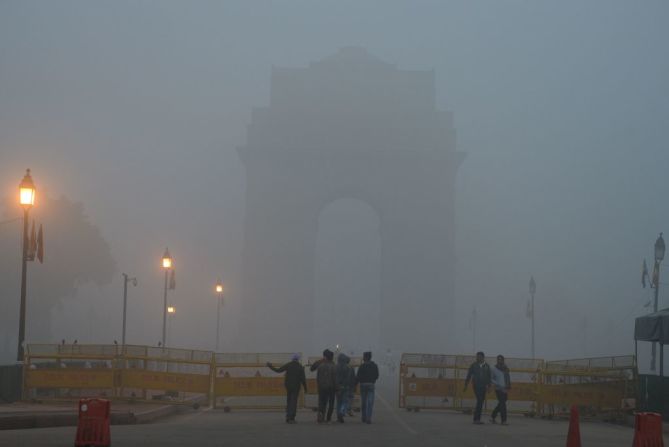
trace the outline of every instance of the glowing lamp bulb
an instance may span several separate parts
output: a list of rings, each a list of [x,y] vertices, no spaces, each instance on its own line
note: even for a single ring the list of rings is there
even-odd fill
[[[35,187],[32,178],[30,174],[30,169],[26,169],[26,173],[19,186],[19,201],[22,206],[27,207],[31,207],[34,205],[35,197]]]
[[[168,269],[172,268],[173,262],[173,260],[167,248],[166,248],[165,252],[162,258],[162,266],[164,269]]]

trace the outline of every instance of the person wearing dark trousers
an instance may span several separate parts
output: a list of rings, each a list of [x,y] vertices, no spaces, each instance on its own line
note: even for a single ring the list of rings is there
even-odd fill
[[[491,379],[492,383],[495,387],[495,391],[498,403],[492,413],[490,422],[494,424],[496,421],[496,417],[499,413],[501,417],[501,425],[507,425],[507,408],[506,404],[508,397],[508,392],[511,388],[510,372],[506,365],[504,356],[498,354],[497,358],[497,362],[491,369]]]
[[[378,365],[370,359],[373,357],[371,352],[363,352],[363,363],[358,369],[356,377],[356,383],[360,384],[361,406],[361,417],[363,423],[371,424],[374,403],[375,391],[375,384],[379,377]]]
[[[278,368],[274,367],[269,361],[266,365],[273,371],[279,373],[285,372],[284,384],[287,392],[286,415],[286,422],[292,424],[296,423],[297,406],[299,398],[300,389],[302,386],[306,395],[307,390],[306,377],[303,366],[300,362],[300,354],[293,354],[291,361]]]
[[[464,389],[466,391],[470,381],[472,381],[474,393],[476,397],[476,406],[475,408],[473,422],[478,425],[483,423],[481,420],[481,414],[487,391],[489,390],[491,383],[491,373],[489,365],[485,361],[485,356],[483,352],[477,352],[476,357],[476,361],[470,365],[466,378]]]
[[[311,371],[317,371],[317,383],[319,399],[318,402],[318,410],[317,421],[321,423],[325,422],[330,423],[334,409],[335,395],[337,390],[336,371],[336,367],[333,361],[334,353],[327,348],[323,353],[323,358],[314,363],[310,368]]]
[[[343,353],[340,353],[337,360],[336,370],[337,384],[337,402],[336,406],[337,410],[337,421],[340,423],[344,423],[344,417],[347,411],[349,396],[349,391],[351,380],[352,369],[350,365],[350,358]]]

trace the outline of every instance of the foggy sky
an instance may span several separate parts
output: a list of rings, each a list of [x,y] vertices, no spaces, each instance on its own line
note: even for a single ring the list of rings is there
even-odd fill
[[[474,304],[479,312],[477,349],[517,356],[529,356],[529,323],[524,314],[530,274],[537,280],[537,355],[552,358],[633,353],[633,317],[642,313],[652,291],[640,289],[640,267],[644,257],[650,260],[657,233],[669,229],[669,178],[669,61],[667,57],[669,4],[662,1],[386,1],[183,2],[157,1],[8,1],[0,2],[0,195],[14,194],[26,167],[31,167],[40,193],[80,201],[109,244],[119,271],[110,287],[82,286],[77,295],[53,313],[56,340],[78,338],[80,343],[120,340],[122,271],[139,277],[139,287],[130,289],[128,342],[154,345],[161,336],[162,282],[158,259],[167,245],[175,257],[177,288],[171,300],[178,309],[170,334],[175,346],[213,349],[216,301],[211,288],[219,275],[226,281],[222,348],[231,350],[239,309],[244,211],[244,169],[235,149],[245,141],[252,108],[268,104],[271,66],[303,67],[353,44],[402,69],[435,69],[438,109],[453,111],[459,149],[468,155],[458,172],[456,199],[456,296],[460,352],[469,353],[473,347],[467,323]],[[358,315],[360,307],[371,314],[378,290],[378,217],[363,205],[337,201],[323,212],[318,252],[317,309],[324,309],[338,297],[333,290],[350,292],[338,305],[337,315]],[[3,310],[18,315],[18,277],[16,296],[0,296]],[[661,285],[660,307],[669,307],[669,287]],[[337,330],[320,310],[316,323]],[[353,334],[360,320],[355,316],[346,331]],[[0,227],[0,232],[20,231],[17,225]]]

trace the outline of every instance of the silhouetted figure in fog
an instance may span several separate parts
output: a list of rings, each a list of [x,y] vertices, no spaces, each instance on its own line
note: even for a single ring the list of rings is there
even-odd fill
[[[476,398],[476,404],[473,421],[476,425],[484,424],[481,420],[481,413],[487,390],[490,388],[491,380],[491,374],[489,365],[485,361],[485,357],[483,352],[477,352],[476,356],[476,360],[469,368],[464,388],[465,392],[471,379],[474,391]]]
[[[491,369],[491,379],[492,383],[495,387],[495,391],[498,403],[492,413],[490,422],[494,424],[496,420],[497,413],[501,415],[501,421],[502,425],[507,425],[507,409],[506,404],[508,397],[508,392],[511,388],[510,373],[508,368],[505,364],[505,358],[501,355],[497,355],[497,363]]]
[[[337,386],[337,420],[339,423],[343,423],[347,409],[352,379],[354,373],[350,365],[350,359],[345,353],[340,353],[337,360],[336,370]]]
[[[345,410],[347,415],[352,417],[353,415],[352,408],[352,404],[354,400],[357,383],[356,378],[356,372],[354,367],[350,365],[350,360],[349,358],[350,372],[350,378],[348,390],[348,398],[346,402],[346,406]],[[353,353],[350,354],[353,355]]]
[[[360,384],[361,404],[361,414],[363,423],[371,424],[375,393],[375,384],[379,376],[378,366],[371,360],[372,356],[372,353],[368,351],[363,353],[363,363],[358,369],[356,378],[356,382]]]
[[[318,414],[317,419],[319,423],[331,421],[335,400],[335,394],[337,389],[336,372],[336,367],[333,361],[334,353],[328,349],[323,351],[323,358],[314,363],[311,367],[311,371],[317,371],[317,383],[319,399],[318,404]],[[327,405],[327,414],[325,413]]]
[[[284,382],[287,393],[286,414],[286,423],[296,423],[295,419],[297,410],[297,405],[299,397],[300,387],[303,387],[306,395],[307,389],[306,378],[304,368],[300,362],[300,354],[293,354],[291,361],[276,369],[269,361],[266,365],[273,371],[279,373],[285,372],[285,380]]]

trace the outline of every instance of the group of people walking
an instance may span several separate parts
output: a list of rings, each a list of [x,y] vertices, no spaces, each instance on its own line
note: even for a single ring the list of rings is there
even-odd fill
[[[511,388],[510,373],[508,368],[505,363],[505,359],[503,355],[498,355],[494,366],[489,366],[485,360],[485,356],[483,352],[477,352],[476,357],[476,361],[471,364],[466,377],[464,389],[466,390],[471,380],[476,400],[476,406],[474,412],[473,420],[474,424],[483,424],[481,417],[482,410],[486,395],[489,390],[494,387],[496,396],[498,402],[491,415],[490,422],[494,424],[498,415],[501,416],[501,425],[507,425],[507,409],[506,404],[508,397],[508,393]]]
[[[379,377],[378,366],[371,360],[372,352],[364,352],[363,357],[363,362],[358,368],[357,373],[350,363],[351,358],[341,352],[338,356],[336,365],[334,361],[334,353],[327,348],[323,353],[323,357],[310,366],[310,370],[316,372],[316,382],[318,390],[318,408],[317,419],[318,423],[330,423],[336,405],[336,414],[338,423],[344,423],[344,416],[353,416],[351,405],[357,388],[360,387],[361,405],[361,418],[363,423],[371,424],[374,401],[375,384]],[[307,393],[307,384],[304,368],[300,362],[300,355],[295,353],[289,363],[277,368],[268,362],[266,366],[278,373],[285,372],[285,385],[287,393],[286,418],[286,423],[295,423],[300,387]]]

